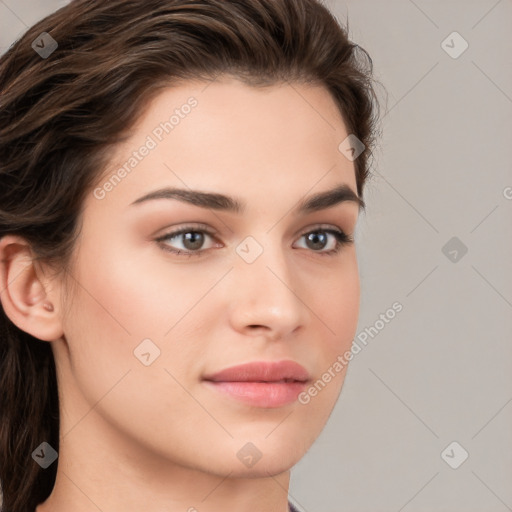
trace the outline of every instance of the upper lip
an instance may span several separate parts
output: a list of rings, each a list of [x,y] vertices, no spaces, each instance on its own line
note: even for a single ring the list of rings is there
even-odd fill
[[[302,365],[290,360],[285,360],[276,362],[261,361],[257,361],[230,367],[213,374],[205,376],[204,380],[219,382],[225,381],[232,382],[259,382],[294,381],[307,382],[310,378],[308,372]]]

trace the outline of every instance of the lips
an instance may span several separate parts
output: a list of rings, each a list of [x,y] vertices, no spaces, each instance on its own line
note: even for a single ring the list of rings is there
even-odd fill
[[[270,362],[260,361],[243,364],[227,368],[217,373],[205,376],[203,380],[214,382],[271,382],[278,383],[307,382],[310,378],[308,371],[302,365],[290,360],[275,362]]]
[[[306,369],[294,361],[286,361],[272,362],[258,361],[231,367],[214,374],[203,377],[204,385],[209,389],[239,403],[244,403],[252,407],[267,408],[277,408],[292,404],[297,400],[298,396],[306,387],[310,377]]]

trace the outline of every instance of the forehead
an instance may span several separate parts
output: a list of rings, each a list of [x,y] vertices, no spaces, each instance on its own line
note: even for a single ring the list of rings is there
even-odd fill
[[[189,187],[198,190],[215,191],[246,198],[248,203],[257,198],[261,199],[286,195],[301,197],[314,187],[321,191],[344,182],[356,191],[354,165],[337,149],[348,134],[339,110],[327,89],[318,85],[278,84],[262,88],[249,86],[234,79],[223,78],[212,82],[189,82],[165,89],[148,104],[132,130],[132,136],[117,148],[100,185],[123,168],[122,178],[108,194],[109,199],[130,203],[142,194],[161,186]]]

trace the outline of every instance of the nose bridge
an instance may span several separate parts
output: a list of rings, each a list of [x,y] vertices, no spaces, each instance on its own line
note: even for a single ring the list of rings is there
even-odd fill
[[[290,289],[293,285],[293,281],[294,277],[286,254],[281,242],[277,237],[273,237],[265,234],[259,234],[257,239],[253,236],[246,237],[237,247],[236,251],[239,257],[235,265],[240,274],[240,278],[249,283],[253,280],[255,284],[270,286],[268,287],[272,288],[284,289],[291,293]]]

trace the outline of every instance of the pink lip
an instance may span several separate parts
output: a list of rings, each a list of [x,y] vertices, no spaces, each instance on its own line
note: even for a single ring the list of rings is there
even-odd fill
[[[283,360],[285,361],[273,362],[258,361],[239,365],[227,368],[215,374],[205,376],[203,379],[216,382],[224,381],[239,382],[274,382],[282,380],[305,381],[309,380],[310,376],[305,368],[296,362],[289,360]]]
[[[270,362],[259,361],[227,368],[215,374],[209,375],[204,377],[205,384],[214,389],[255,406],[271,408],[278,407],[294,402],[306,386],[310,378],[306,369],[297,363],[287,360],[288,361]]]

